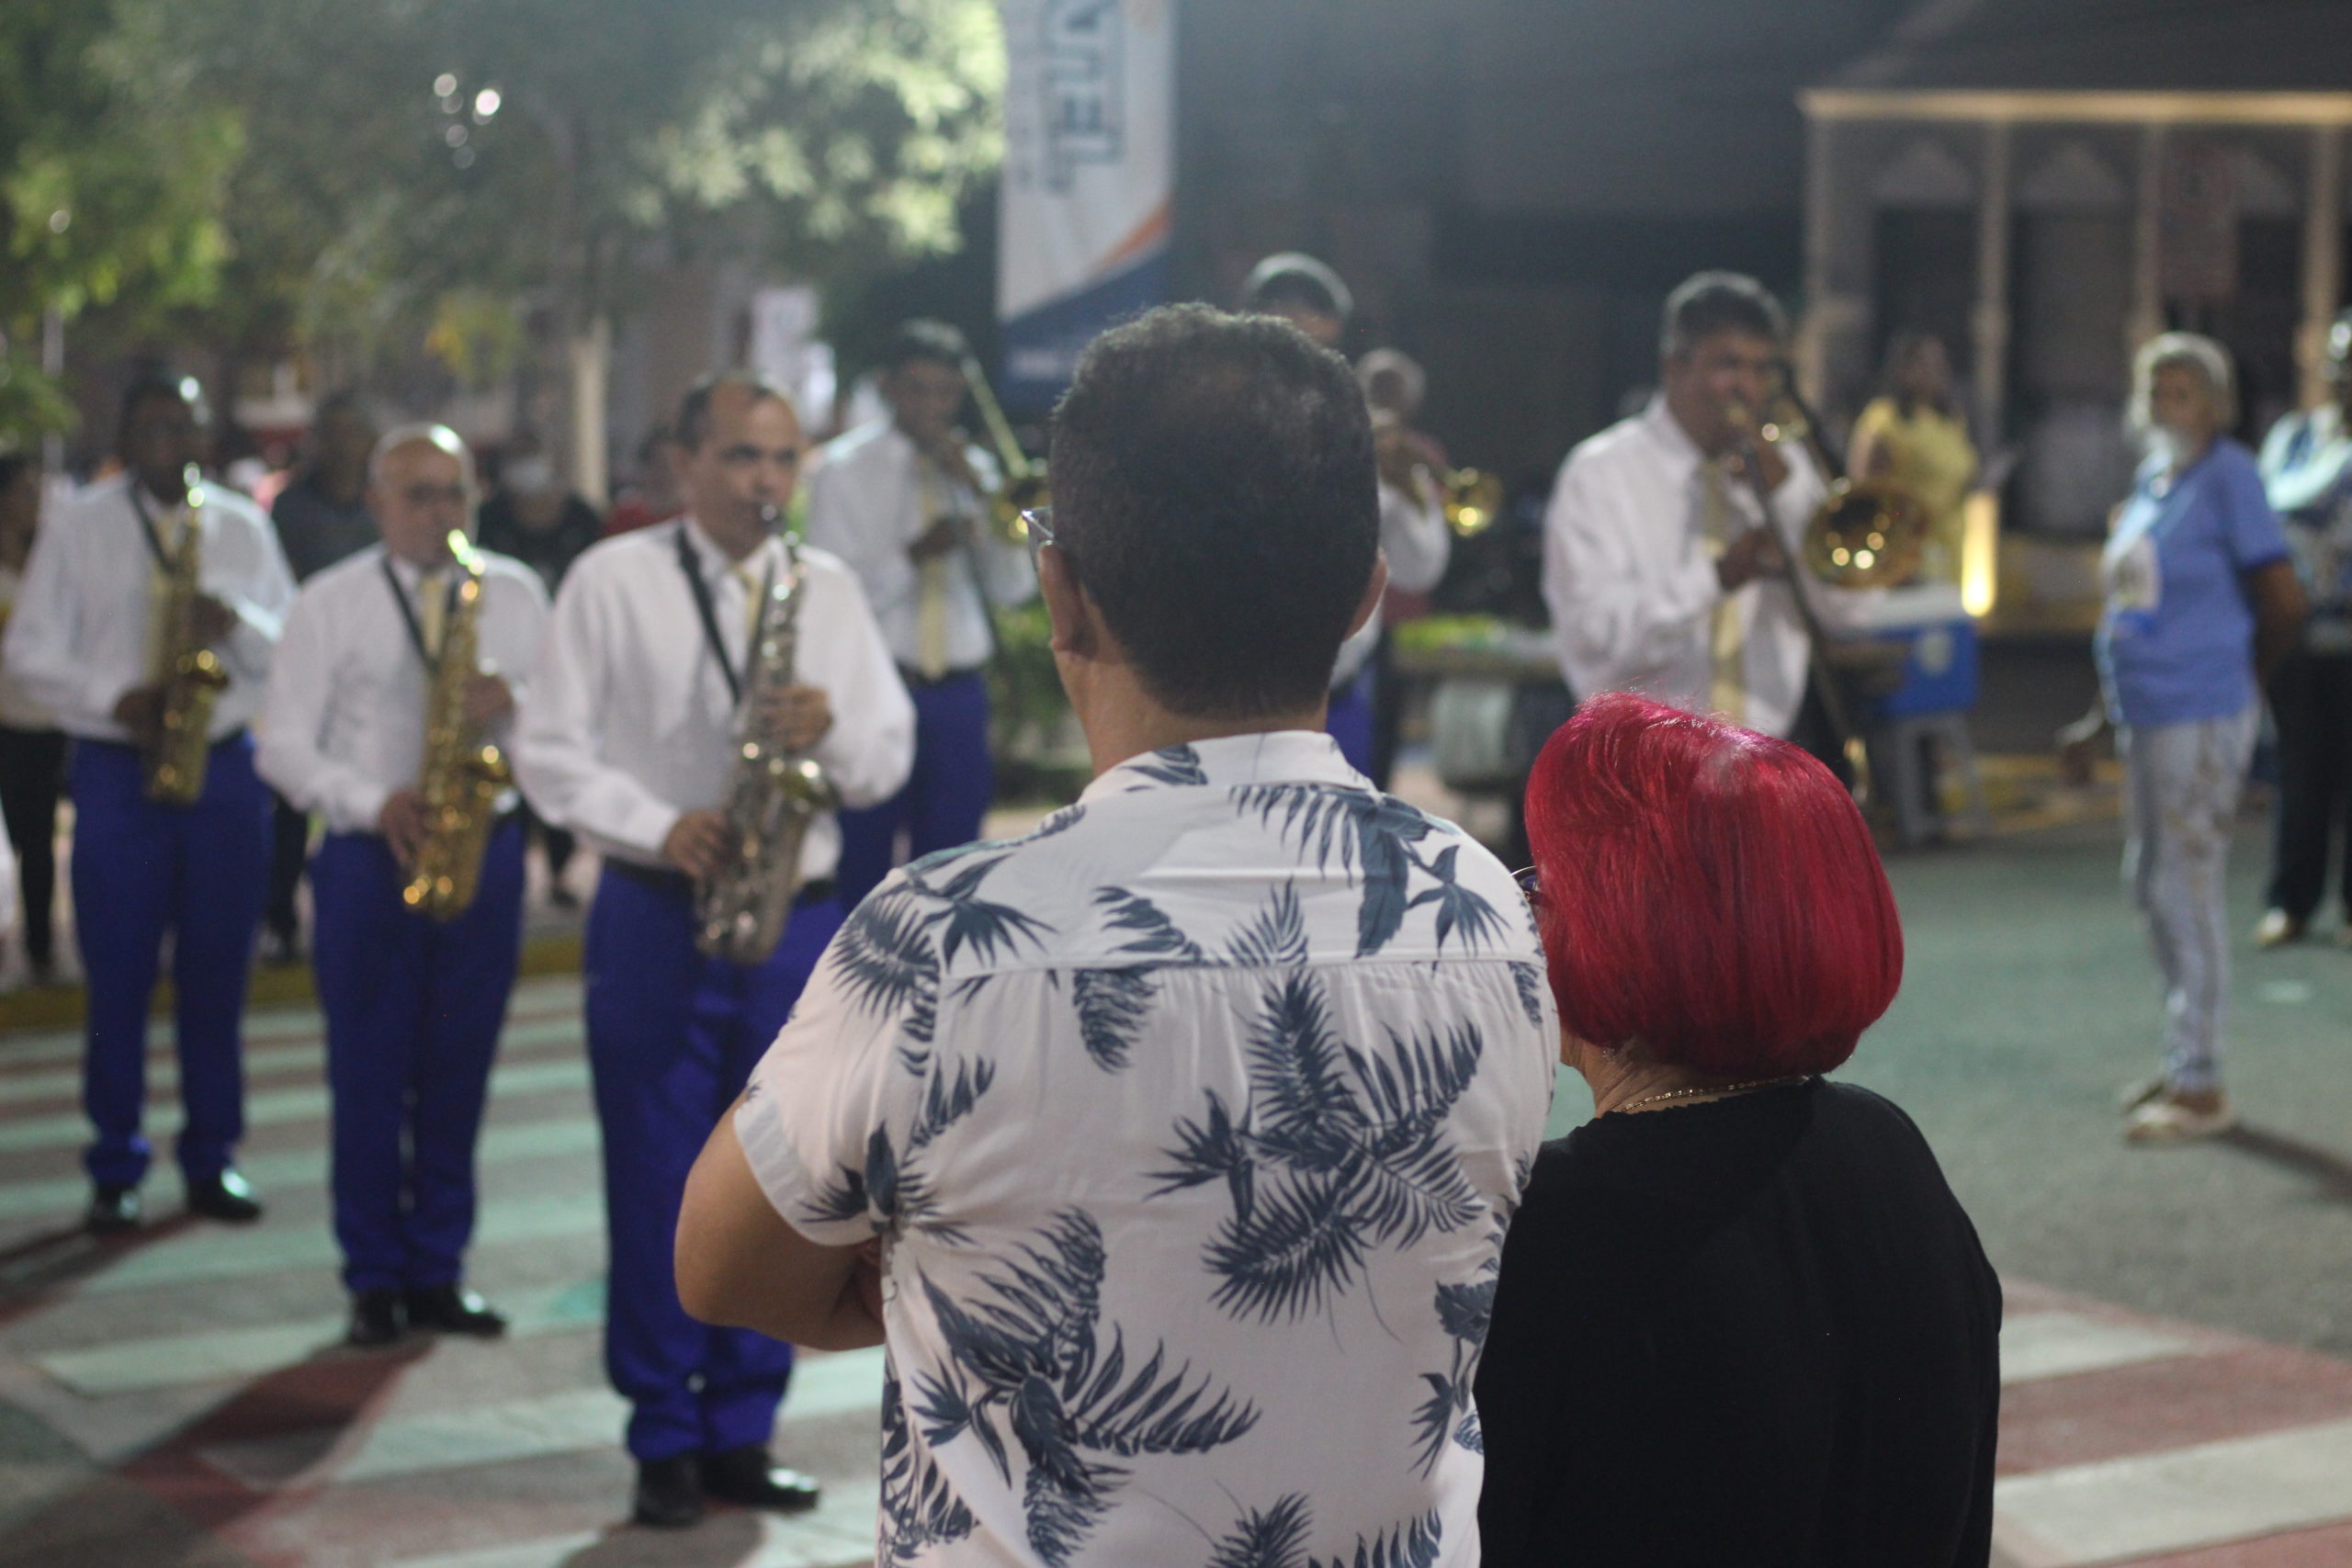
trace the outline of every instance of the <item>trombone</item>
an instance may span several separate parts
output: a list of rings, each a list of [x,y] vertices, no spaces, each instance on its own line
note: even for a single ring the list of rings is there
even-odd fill
[[[1002,471],[997,488],[987,499],[990,522],[999,538],[1009,543],[1023,543],[1028,536],[1022,513],[1051,503],[1045,465],[1031,458],[1022,447],[975,355],[966,355],[961,365],[967,390]]]

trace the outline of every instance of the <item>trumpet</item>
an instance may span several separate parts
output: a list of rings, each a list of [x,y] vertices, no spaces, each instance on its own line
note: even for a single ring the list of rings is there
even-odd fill
[[[1473,468],[1438,468],[1414,443],[1409,427],[1384,412],[1375,414],[1374,439],[1382,473],[1393,473],[1397,461],[1418,479],[1425,479],[1437,494],[1446,523],[1456,536],[1468,539],[1487,531],[1499,516],[1507,493],[1500,476]]]
[[[967,355],[961,365],[967,388],[1002,472],[998,486],[987,499],[990,523],[998,537],[1008,543],[1025,543],[1028,531],[1022,513],[1051,503],[1045,465],[1031,458],[1023,449],[976,357]]]

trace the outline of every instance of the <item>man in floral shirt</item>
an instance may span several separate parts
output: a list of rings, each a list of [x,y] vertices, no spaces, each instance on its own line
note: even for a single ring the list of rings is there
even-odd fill
[[[1470,1393],[1503,1233],[1547,1114],[1557,1031],[1532,922],[1504,868],[1459,829],[1373,790],[1319,730],[1333,652],[1376,605],[1384,582],[1369,422],[1345,364],[1282,323],[1182,306],[1155,312],[1096,343],[1055,417],[1056,509],[1034,522],[1058,662],[1099,770],[1084,795],[1024,839],[943,852],[897,873],[856,910],[695,1172],[681,1229],[679,1286],[691,1312],[825,1348],[887,1343],[879,1555],[888,1563],[1475,1564],[1482,1457]]]

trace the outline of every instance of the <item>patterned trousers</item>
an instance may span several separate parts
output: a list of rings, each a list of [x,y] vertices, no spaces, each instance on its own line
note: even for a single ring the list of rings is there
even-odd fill
[[[2220,1087],[2221,1034],[2227,985],[2226,861],[2237,805],[2256,736],[2259,705],[2225,717],[2121,730],[2118,741],[2123,760],[2126,838],[2123,873],[2135,904],[2146,918],[2154,954],[2165,982],[2166,1078],[2175,1090],[2196,1092]]]

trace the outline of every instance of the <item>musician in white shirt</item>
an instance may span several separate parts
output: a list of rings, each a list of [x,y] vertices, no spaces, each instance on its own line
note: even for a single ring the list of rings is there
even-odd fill
[[[312,576],[295,599],[271,678],[258,754],[261,774],[298,808],[323,816],[328,832],[313,862],[314,966],[326,1026],[335,1230],[352,1302],[347,1340],[359,1346],[385,1344],[410,1327],[487,1337],[503,1332],[504,1319],[461,1282],[475,1213],[474,1153],[492,1065],[520,955],[524,839],[512,789],[498,805],[471,904],[447,922],[410,907],[403,896],[430,823],[419,787],[429,701],[464,577],[447,545],[452,531],[470,531],[476,491],[472,455],[444,425],[407,425],[386,434],[368,460],[366,501],[382,541]],[[474,622],[478,664],[462,697],[470,744],[506,742],[521,676],[536,655],[548,610],[537,573],[509,558],[484,552]]]
[[[1395,439],[1382,440],[1378,474],[1382,549],[1391,588],[1408,593],[1430,592],[1442,581],[1450,559],[1451,537],[1432,478],[1411,461],[1410,447]],[[1340,352],[1353,309],[1352,294],[1336,273],[1314,256],[1285,252],[1261,260],[1242,287],[1241,310],[1285,319],[1322,347]],[[1370,777],[1375,771],[1375,716],[1384,620],[1377,613],[1342,643],[1334,670],[1326,727],[1351,766]]]
[[[703,1142],[786,1019],[843,913],[833,886],[841,836],[830,815],[812,824],[800,857],[801,891],[779,948],[763,964],[741,965],[697,952],[695,883],[716,871],[734,847],[723,805],[736,762],[738,692],[750,686],[750,629],[768,584],[794,568],[774,522],[790,499],[803,446],[799,422],[783,392],[743,376],[707,380],[687,396],[677,423],[676,462],[690,510],[680,521],[608,538],[582,556],[563,583],[518,719],[515,760],[524,790],[541,817],[583,834],[605,857],[584,941],[587,1041],[602,1130],[611,1259],[605,1363],[616,1386],[633,1404],[627,1442],[639,1467],[635,1517],[650,1525],[684,1526],[700,1516],[704,1495],[765,1508],[803,1509],[817,1500],[814,1482],[771,1467],[766,1447],[791,1365],[790,1348],[750,1332],[707,1329],[684,1314],[672,1277],[673,1241],[686,1174]],[[869,807],[894,795],[907,778],[914,745],[914,712],[855,576],[834,556],[804,547],[793,683],[763,703],[755,721],[787,748],[812,750],[848,807]]]
[[[1791,737],[1805,704],[1810,649],[1788,568],[1807,521],[1826,491],[1822,477],[1801,448],[1755,440],[1755,422],[1772,390],[1786,333],[1780,305],[1752,278],[1713,271],[1689,278],[1667,300],[1661,347],[1661,390],[1645,410],[1578,445],[1564,464],[1546,517],[1544,581],[1566,683],[1579,698],[1611,690],[1630,690],[1691,712],[1715,712],[1770,736]],[[1770,528],[1756,491],[1770,495]],[[1741,451],[1752,452],[1758,472],[1744,469]]]
[[[76,809],[72,875],[78,942],[89,987],[84,1102],[97,1133],[85,1160],[95,1189],[88,1222],[95,1231],[119,1231],[139,1224],[150,1146],[141,1131],[148,1017],[165,931],[171,931],[184,1124],[175,1147],[192,1212],[239,1224],[257,1219],[262,1209],[232,1160],[243,1119],[240,1032],[249,967],[266,890],[269,798],[254,772],[250,732],[294,583],[268,520],[241,494],[189,477],[209,444],[209,416],[197,383],[156,375],[137,378],[123,398],[119,448],[128,472],[83,491],[40,531],[6,638],[5,660],[13,676],[74,740],[69,788]],[[213,705],[201,795],[188,806],[148,799],[141,747],[158,733],[163,708],[158,617],[169,563],[178,560],[191,524],[199,530],[202,572],[188,619],[197,639],[217,653],[228,680]]]
[[[910,859],[977,839],[994,792],[986,666],[995,648],[989,608],[1009,608],[1033,598],[1037,584],[1024,543],[1004,537],[989,523],[989,501],[1000,477],[989,455],[967,443],[955,423],[967,399],[969,352],[960,333],[943,322],[904,322],[887,348],[876,382],[890,414],[850,431],[826,447],[808,481],[808,542],[837,556],[857,573],[916,707],[916,749],[912,773],[904,789],[871,810],[843,812],[840,883],[844,904],[852,908],[893,868],[903,832]]]

